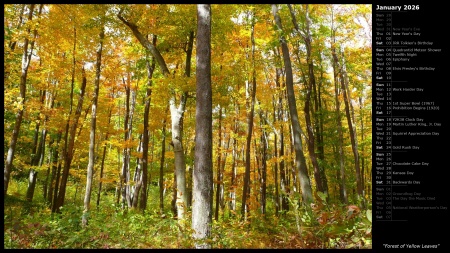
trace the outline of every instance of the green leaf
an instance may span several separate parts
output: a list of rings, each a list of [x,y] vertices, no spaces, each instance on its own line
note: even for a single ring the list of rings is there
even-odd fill
[[[321,200],[325,202],[327,198],[327,194],[323,192],[318,191],[317,193]]]
[[[369,221],[372,222],[372,210],[367,210],[366,212],[366,216]]]

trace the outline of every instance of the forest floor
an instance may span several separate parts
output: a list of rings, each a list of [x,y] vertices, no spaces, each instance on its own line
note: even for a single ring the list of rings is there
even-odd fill
[[[114,248],[194,248],[194,243],[191,237],[190,221],[191,217],[188,211],[185,225],[180,225],[169,210],[160,215],[157,203],[149,203],[145,213],[134,210],[124,210],[113,202],[113,195],[104,195],[99,209],[93,204],[89,217],[89,224],[84,229],[81,225],[81,217],[83,209],[82,201],[78,200],[76,204],[72,200],[67,200],[59,214],[52,214],[50,210],[46,205],[33,203],[30,207],[24,200],[24,196],[13,193],[4,199],[4,248],[14,248],[18,249],[33,248],[101,248],[105,249]],[[256,214],[246,221],[241,220],[239,214],[227,211],[221,212],[218,221],[213,220],[212,235],[209,242],[213,248],[269,248],[273,249],[296,248],[372,248],[372,226],[370,209],[364,210],[355,205],[318,204],[308,211],[303,208],[292,209],[279,216],[273,214],[272,207],[268,207],[268,216],[263,216],[257,211],[252,211]],[[170,210],[170,204],[165,207]],[[38,201],[34,203],[44,203]]]

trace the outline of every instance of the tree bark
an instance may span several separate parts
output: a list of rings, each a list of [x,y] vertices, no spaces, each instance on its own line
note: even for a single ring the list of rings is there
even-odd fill
[[[177,205],[176,206],[177,194],[177,187],[176,185],[177,181],[177,177],[176,172],[174,175],[172,189],[172,194],[171,207],[174,218],[178,218]]]
[[[177,180],[176,181],[177,196],[176,198],[177,212],[177,216],[180,222],[184,219],[185,214],[185,210],[187,206],[186,179],[186,167],[185,158],[182,140],[183,132],[183,117],[185,109],[186,99],[187,99],[185,94],[183,94],[178,108],[175,104],[175,99],[173,96],[170,100],[170,108],[172,124],[172,140],[171,144],[173,145],[175,157],[175,171]]]
[[[26,202],[24,211],[27,213],[30,211],[31,206],[34,195],[34,193],[36,185],[38,171],[37,171],[32,168],[29,171],[28,184],[26,196]]]
[[[96,129],[97,109],[99,90],[101,70],[101,65],[103,42],[105,34],[104,31],[104,27],[102,27],[99,36],[99,45],[98,49],[96,53],[96,74],[94,83],[95,83],[92,106],[91,119],[90,135],[89,154],[89,160],[87,170],[86,188],[85,192],[84,203],[84,208],[82,218],[82,225],[87,227],[88,223],[88,217],[90,209],[90,204],[92,185],[93,175],[95,160],[95,147]]]
[[[26,195],[26,199],[28,203],[31,203],[34,195],[34,192],[36,184],[37,176],[38,172],[33,169],[30,169],[29,174],[28,186]]]
[[[301,131],[297,111],[293,86],[293,77],[291,64],[288,46],[286,41],[283,35],[281,35],[280,40],[282,48],[284,63],[286,74],[286,83],[288,102],[291,119],[291,124],[293,131],[294,144],[295,154],[295,166],[296,172],[300,181],[303,203],[308,204],[313,201],[312,190],[305,159],[302,148],[301,141]],[[279,31],[283,31],[280,17],[278,14],[278,9],[276,5],[272,3],[272,10],[274,17],[275,21]]]
[[[197,22],[198,26],[197,39],[197,67],[196,71],[197,81],[197,87],[196,94],[197,98],[196,107],[196,124],[195,131],[196,135],[195,142],[195,165],[194,170],[192,220],[193,237],[196,241],[195,248],[211,248],[211,244],[205,241],[211,234],[213,188],[212,155],[212,101],[211,78],[211,5],[198,4],[197,7]]]

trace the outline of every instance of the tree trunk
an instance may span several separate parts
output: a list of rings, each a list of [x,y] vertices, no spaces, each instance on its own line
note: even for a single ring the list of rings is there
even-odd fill
[[[237,171],[236,167],[237,161],[238,152],[237,149],[237,141],[238,141],[236,137],[238,132],[238,128],[239,108],[239,104],[236,100],[234,104],[235,110],[235,116],[233,126],[234,124],[233,135],[233,141],[232,158],[231,179],[230,196],[229,194],[230,199],[229,206],[230,211],[235,211],[236,209],[236,197],[237,179],[236,181]]]
[[[177,218],[177,208],[176,204],[177,196],[177,189],[176,184],[177,180],[177,176],[174,172],[173,184],[172,189],[172,194],[171,207],[173,214],[174,217]]]
[[[75,81],[76,59],[76,53],[77,31],[75,25],[73,27],[73,34],[74,38],[73,42],[72,59],[71,84],[70,98],[69,103],[69,111],[65,129],[64,142],[64,149],[62,154],[64,161],[65,167],[67,163],[70,170],[70,163],[67,162],[68,158],[69,138],[69,133],[71,120],[73,109],[73,96]],[[53,208],[52,212],[59,211],[59,207],[64,205],[57,202],[61,202],[57,199],[60,198],[58,188],[55,188],[55,199]],[[60,179],[61,167],[61,163],[58,168],[57,181],[58,183]],[[78,118],[75,123],[78,124]],[[65,182],[64,184],[64,192],[65,190]],[[61,186],[57,183],[58,187]],[[60,197],[64,199],[64,196]],[[62,184],[63,179],[60,183]],[[64,171],[63,174],[64,176]]]
[[[107,145],[105,144],[103,148],[101,165],[100,170],[99,181],[99,185],[98,189],[97,198],[96,205],[97,203],[97,208],[99,208],[100,198],[101,200],[102,182],[104,170],[104,164],[105,162]],[[108,129],[111,122],[112,110],[112,108],[109,109],[108,118]],[[107,130],[105,137],[105,141],[108,141],[109,136],[109,132]]]
[[[177,213],[178,220],[181,224],[184,220],[185,213],[187,208],[187,198],[188,196],[186,188],[186,166],[184,150],[182,141],[183,137],[183,120],[187,98],[187,93],[182,94],[178,107],[175,104],[175,98],[173,95],[169,102],[172,122],[172,140],[171,144],[173,145],[175,156],[175,163],[176,183],[177,195],[176,199]],[[190,78],[190,65],[193,47],[194,33],[190,32],[188,47],[186,51],[186,61],[185,76]]]
[[[130,146],[132,121],[132,109],[130,109],[130,98],[131,88],[130,81],[131,83],[130,77],[131,79],[130,73],[128,72],[127,83],[123,77],[123,83],[125,87],[126,93],[126,105],[124,120],[124,140],[125,146],[123,149],[123,157],[121,177],[122,187],[121,186],[122,202],[122,207],[124,208],[126,203],[127,207],[132,207],[130,192],[130,187],[129,183],[130,179],[130,160],[131,150]]]
[[[279,158],[280,179],[281,199],[276,200],[280,203],[280,210],[286,211],[289,210],[289,205],[288,200],[286,196],[287,192],[285,167],[284,156],[284,124],[281,124],[279,133],[280,145],[279,153],[276,154]],[[277,112],[276,114],[279,122],[284,122],[284,116],[283,99],[284,95],[283,88],[284,88],[280,80],[282,76],[282,69],[277,67],[276,68],[276,76],[275,80],[277,88],[279,91],[277,103],[276,108],[277,106]],[[276,59],[281,66],[281,61],[278,49],[278,47],[274,52]]]
[[[197,43],[197,65],[196,74],[197,78],[196,91],[197,100],[196,105],[196,123],[195,132],[196,136],[195,143],[195,164],[194,168],[192,222],[193,236],[196,248],[211,248],[211,244],[205,241],[211,234],[212,212],[213,187],[212,154],[212,101],[211,78],[211,6],[199,4],[197,7],[197,22],[198,26]]]
[[[62,134],[62,132],[58,132],[57,140],[57,144],[55,148],[54,149],[52,171],[53,169],[53,174],[55,178],[54,189],[53,198],[54,199],[50,198],[51,202],[51,207],[52,213],[56,212],[56,205],[58,193],[60,179],[61,173],[61,159],[58,155],[59,144],[61,140]]]
[[[73,152],[75,139],[75,135],[76,129],[78,125],[78,120],[81,114],[82,106],[84,98],[85,92],[86,82],[87,84],[86,77],[84,66],[82,69],[82,82],[77,107],[73,121],[72,125],[70,125],[72,112],[73,100],[73,95],[75,79],[75,75],[76,59],[75,55],[76,51],[76,28],[74,27],[73,59],[72,72],[71,82],[70,105],[69,115],[68,117],[64,139],[65,141],[65,145],[63,153],[64,161],[64,166],[60,184],[57,198],[54,205],[53,212],[59,212],[60,207],[62,207],[64,203],[66,187],[68,177],[71,163],[73,156]]]
[[[126,25],[130,28],[135,36],[141,44],[143,46],[150,51],[150,52],[155,58],[159,65],[164,76],[168,77],[169,71],[163,57],[162,56],[159,51],[153,44],[149,42],[145,36],[139,31],[137,25],[129,21],[125,20],[123,16],[121,16],[123,10],[121,9],[118,14],[117,17]]]
[[[225,148],[224,155],[223,159],[221,159],[220,181],[221,182],[220,187],[219,201],[220,207],[221,207],[223,212],[223,216],[225,216],[225,206],[226,208],[225,201],[225,190],[224,175],[226,162],[228,154],[228,152],[227,150],[229,149],[231,137],[228,137],[228,141],[226,142],[227,144]],[[224,113],[226,114],[226,109]]]
[[[19,89],[20,87],[20,99],[21,107],[18,111],[16,115],[15,123],[11,140],[9,146],[4,168],[4,197],[6,197],[12,168],[17,141],[21,125],[24,112],[25,99],[26,91],[26,83],[27,79],[28,69],[30,62],[31,54],[28,53],[28,49],[29,41],[27,35],[24,40],[21,71]],[[33,12],[35,4],[30,4],[29,10],[28,21],[31,21],[33,16]],[[27,30],[27,34],[31,33],[29,27]]]
[[[146,62],[148,79],[147,84],[147,89],[145,102],[144,115],[144,123],[143,127],[144,127],[142,143],[142,153],[143,151],[142,160],[142,175],[141,188],[142,186],[141,197],[139,208],[141,210],[145,210],[147,203],[147,184],[148,178],[147,180],[148,170],[148,149],[149,135],[148,126],[150,106],[151,102],[152,86],[152,82],[153,72],[155,68],[155,62],[153,59],[151,65],[148,58]],[[156,44],[156,36],[153,36],[153,44]]]
[[[138,158],[136,158],[136,167],[134,173],[133,180],[134,184],[131,188],[130,192],[131,202],[132,203],[131,208],[135,209],[138,207],[139,195],[140,190],[142,186],[142,159]],[[140,134],[138,140],[139,138],[139,143],[136,152],[141,154],[142,150],[142,144],[143,134]],[[145,192],[144,195],[145,197]]]
[[[147,179],[147,191],[146,189],[147,203],[148,201],[149,191],[152,184],[152,179],[151,174],[152,176],[151,169],[150,167],[150,172]],[[154,159],[155,143],[155,134],[152,135],[151,153],[151,157],[150,159],[152,164],[154,163]],[[150,134],[150,129],[149,131],[149,136]]]
[[[278,147],[277,142],[278,142],[277,138],[278,134],[275,134],[274,139],[274,150],[273,157],[277,158],[274,164],[274,175],[275,195],[275,213],[278,217],[279,214],[280,208],[280,200],[278,184]],[[277,112],[276,99],[274,95],[273,98],[273,118],[274,124],[277,120]]]
[[[184,218],[185,209],[187,205],[186,182],[185,171],[186,167],[184,153],[183,151],[182,138],[183,116],[185,109],[187,94],[183,94],[180,100],[178,107],[175,106],[175,97],[170,98],[170,107],[172,123],[172,144],[174,148],[175,158],[175,172],[177,175],[177,199],[178,213],[177,213],[180,223]],[[159,65],[164,76],[166,77],[170,74],[164,59],[157,48],[148,41],[140,32],[136,24],[126,20],[124,18],[121,14],[123,10],[120,10],[117,16],[122,22],[130,28],[135,36],[144,47],[150,51],[150,52],[155,58]],[[188,43],[186,67],[186,76],[189,76],[190,72],[190,58],[192,54],[193,36],[193,32],[191,32],[189,41]]]
[[[295,169],[297,174],[300,181],[301,190],[303,199],[303,203],[308,204],[313,201],[312,190],[305,159],[302,148],[301,141],[301,131],[297,111],[293,86],[293,77],[291,64],[288,46],[286,40],[282,34],[280,37],[284,61],[284,65],[286,73],[286,83],[288,102],[294,141],[295,155]],[[276,5],[272,3],[272,10],[274,17],[278,30],[283,31],[282,28],[281,20],[278,14],[278,9]]]
[[[313,86],[314,98],[315,115],[314,120],[316,127],[316,138],[318,157],[322,165],[319,167],[322,180],[322,184],[328,193],[328,181],[326,175],[324,166],[325,160],[324,140],[323,138],[324,134],[323,127],[323,113],[322,104],[321,91],[323,76],[323,69],[321,55],[320,57],[320,74],[321,72],[320,80],[317,86],[317,90],[315,85]]]
[[[175,99],[173,96],[170,100],[170,108],[172,124],[172,140],[171,144],[173,145],[175,157],[176,190],[177,195],[176,199],[177,211],[177,216],[180,223],[184,220],[186,205],[187,207],[186,180],[186,167],[185,158],[182,141],[183,132],[183,115],[185,110],[186,96],[187,95],[183,94],[179,107],[175,106]]]
[[[47,191],[47,196],[46,200],[48,204],[49,203],[51,209],[53,202],[53,198],[52,200],[53,194],[54,180],[56,173],[56,171],[57,155],[55,160],[54,156],[55,150],[56,149],[53,145],[54,141],[54,138],[51,138],[49,144],[50,148],[49,157],[49,161],[48,165],[50,170],[50,176],[49,180],[50,180]],[[57,143],[56,146],[58,145]],[[56,163],[55,161],[56,159]]]
[[[33,166],[33,164],[38,164],[40,157],[37,157],[38,142],[39,136],[39,130],[41,122],[40,116],[38,114],[37,118],[37,122],[35,128],[32,147],[31,154],[31,156],[30,165]],[[44,89],[44,91],[40,91],[40,106],[39,110],[40,112],[42,111],[44,107],[44,103],[46,95],[45,96],[46,92]],[[39,147],[41,146],[40,144]]]
[[[261,155],[261,167],[260,190],[260,198],[261,212],[264,216],[266,213],[266,193],[267,183],[266,185],[267,177],[267,154],[268,142],[267,138],[266,133],[262,124],[263,120],[262,113],[260,110],[260,116],[261,132],[262,130],[261,137],[261,141],[260,145],[262,146]]]
[[[164,119],[163,124],[162,132],[161,151],[160,167],[159,174],[159,186],[160,210],[161,216],[164,212],[163,213],[164,205],[164,169],[165,149],[165,145],[166,125],[166,119]]]
[[[365,171],[364,146],[366,145],[362,144],[361,147],[361,170],[361,182],[363,190],[365,189]],[[365,138],[364,134],[364,130],[363,105],[362,97],[359,97],[360,120],[361,128],[361,142],[363,143]]]
[[[102,51],[104,36],[104,27],[102,27],[99,36],[99,45],[98,49],[96,53],[96,74],[94,83],[95,83],[92,106],[91,119],[90,135],[89,154],[89,160],[87,170],[86,188],[85,192],[84,203],[84,208],[82,218],[82,225],[87,227],[88,223],[88,217],[90,209],[90,204],[92,185],[94,165],[95,163],[95,147],[96,127],[97,105],[98,101],[100,80]]]
[[[250,196],[250,170],[251,168],[250,163],[251,163],[250,159],[251,143],[253,127],[254,109],[256,90],[256,74],[254,66],[254,19],[254,14],[250,14],[252,15],[251,33],[252,49],[252,59],[253,63],[252,70],[252,85],[250,88],[250,82],[247,83],[246,88],[246,97],[247,119],[247,135],[246,139],[245,166],[245,171],[242,202],[241,210],[242,218],[246,219],[246,214],[249,212],[247,200]]]
[[[362,186],[359,159],[358,149],[357,144],[358,146],[357,139],[356,130],[353,124],[352,118],[350,112],[351,103],[350,102],[350,98],[348,93],[346,73],[344,68],[345,64],[341,64],[344,65],[340,67],[340,78],[341,84],[344,100],[345,109],[347,121],[350,134],[352,149],[355,161],[354,162],[356,178],[357,188],[357,192],[360,197],[363,197],[363,190]]]
[[[217,170],[216,181],[216,185],[215,214],[215,220],[218,221],[219,212],[220,192],[221,180],[221,155],[222,151],[221,147],[222,139],[222,130],[221,132],[222,124],[222,108],[221,106],[219,110],[218,129],[218,136],[219,138],[217,150]]]
[[[337,126],[339,142],[338,146],[339,153],[339,157],[340,179],[340,198],[343,203],[348,203],[348,199],[346,185],[345,165],[344,162],[343,140],[343,136],[341,115],[340,108],[339,91],[338,78],[339,80],[338,73],[338,66],[337,57],[335,57],[335,44],[332,45],[333,63],[334,78],[335,92],[336,114],[337,122]],[[334,40],[334,37],[331,38]]]
[[[293,24],[298,33],[302,36],[305,43],[307,55],[308,75],[308,79],[306,93],[306,98],[304,110],[305,114],[306,125],[308,137],[307,141],[308,145],[308,149],[310,157],[314,170],[314,176],[316,183],[318,191],[325,193],[329,192],[326,185],[326,178],[322,178],[324,173],[320,172],[323,170],[320,166],[316,154],[316,148],[315,143],[319,137],[317,130],[314,134],[314,130],[311,118],[311,113],[314,115],[314,111],[312,107],[311,95],[314,95],[314,98],[316,98],[315,92],[316,86],[316,81],[314,73],[314,67],[311,55],[312,51],[311,41],[312,42],[310,27],[310,20],[309,15],[308,4],[306,5],[305,16],[306,25],[305,26],[305,34],[301,33],[296,20],[295,14],[290,4],[288,4],[289,9]],[[313,116],[316,127],[319,126],[317,122],[317,117],[318,116]],[[317,106],[317,99],[313,105]]]
[[[80,116],[84,98],[86,85],[87,82],[84,68],[82,68],[82,73],[83,77],[80,94],[74,118],[74,123],[70,126],[70,130],[69,132],[70,136],[70,140],[68,144],[68,148],[65,157],[64,165],[60,188],[56,205],[56,209],[58,212],[60,207],[64,205],[65,194],[67,181],[69,173],[69,171],[73,156],[75,139],[75,134],[78,123],[78,120]]]
[[[29,174],[28,186],[26,195],[26,199],[28,203],[31,203],[33,198],[36,184],[37,176],[38,172],[33,169],[30,169]]]
[[[38,166],[42,166],[44,162],[46,141],[47,131],[47,129],[46,124],[49,118],[49,117],[48,113],[44,118],[44,126],[41,132],[41,137],[36,157],[39,157],[37,164]],[[43,184],[43,193],[44,201],[47,201],[48,191],[48,183],[50,175],[50,166],[48,166],[45,180]],[[46,97],[50,97],[50,102],[49,109],[53,108],[54,102],[54,97],[49,94],[49,93],[45,92],[44,93]],[[51,158],[51,152],[49,152],[48,164],[50,164]]]
[[[187,209],[190,210],[191,210],[192,202],[192,186],[193,182],[192,181],[193,173],[193,169],[191,165],[188,165],[187,168],[188,172],[187,181]]]
[[[46,131],[45,127],[41,130],[41,134],[40,139],[39,136],[39,128],[42,120],[44,123],[48,120],[48,116],[44,117],[44,119],[40,119],[40,117],[38,114],[38,121],[36,125],[32,148],[31,162],[30,165],[33,166],[40,166],[43,164],[45,153],[45,143],[47,131]],[[45,101],[47,93],[45,89],[44,91],[40,92],[41,96],[40,103],[40,107],[39,111],[42,112],[45,106]],[[49,172],[49,167],[46,174],[46,179],[43,184],[43,194],[44,200],[46,200],[47,194],[47,184]],[[39,139],[39,143],[38,140]]]

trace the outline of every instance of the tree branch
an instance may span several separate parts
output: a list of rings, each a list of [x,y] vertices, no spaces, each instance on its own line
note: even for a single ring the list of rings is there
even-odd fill
[[[166,76],[170,73],[164,59],[157,48],[153,45],[147,39],[139,30],[136,24],[132,23],[132,22],[125,19],[122,15],[122,13],[123,9],[121,9],[117,15],[118,18],[126,25],[131,29],[134,35],[138,40],[141,44],[145,48],[150,51],[150,52],[155,58],[164,76]]]

